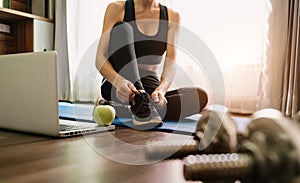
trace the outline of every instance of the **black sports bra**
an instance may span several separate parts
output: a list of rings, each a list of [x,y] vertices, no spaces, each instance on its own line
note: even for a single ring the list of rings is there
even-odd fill
[[[164,6],[160,4],[160,18],[159,27],[158,31],[155,35],[151,36],[146,35],[140,32],[140,31],[137,26],[136,21],[135,14],[134,1],[132,0],[127,0],[125,4],[125,10],[124,21],[130,23],[133,29],[134,33],[134,39],[135,43],[134,43],[136,55],[138,59],[138,63],[141,64],[148,64],[153,65],[161,63],[162,59],[162,55],[165,53],[167,45],[168,30],[169,26],[168,19],[168,12],[167,7]]]

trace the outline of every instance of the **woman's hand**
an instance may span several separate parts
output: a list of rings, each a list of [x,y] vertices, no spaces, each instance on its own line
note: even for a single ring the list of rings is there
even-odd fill
[[[165,107],[167,103],[167,99],[165,98],[165,94],[166,92],[164,90],[157,88],[152,94],[151,96],[153,100],[156,104],[157,107],[161,108]]]
[[[123,78],[122,78],[117,81],[115,85],[116,89],[116,95],[117,99],[124,103],[128,103],[130,98],[136,93],[138,93],[138,92],[134,85],[129,81]]]

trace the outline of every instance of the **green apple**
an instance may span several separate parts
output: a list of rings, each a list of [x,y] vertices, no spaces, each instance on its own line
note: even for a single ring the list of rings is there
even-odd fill
[[[110,125],[112,124],[114,120],[116,115],[116,111],[115,110],[112,106],[106,105],[100,105],[95,108],[93,113],[93,117],[95,121],[98,125],[106,125],[104,126]]]

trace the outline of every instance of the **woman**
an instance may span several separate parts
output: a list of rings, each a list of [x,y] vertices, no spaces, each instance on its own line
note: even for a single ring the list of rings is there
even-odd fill
[[[128,0],[126,1],[119,1],[111,3],[107,8],[104,19],[102,36],[100,40],[96,58],[96,67],[104,78],[101,88],[101,92],[103,99],[97,101],[96,104],[106,104],[113,105],[117,110],[117,115],[122,117],[124,110],[119,109],[121,105],[117,103],[125,104],[129,104],[129,108],[133,115],[133,121],[135,125],[154,124],[161,124],[161,117],[165,120],[177,120],[193,114],[198,113],[207,105],[207,95],[201,88],[183,88],[171,91],[167,91],[171,85],[175,75],[176,70],[176,56],[175,41],[178,35],[180,18],[178,13],[173,10],[162,5],[157,0]],[[158,77],[158,69],[162,60],[164,65],[160,80]]]

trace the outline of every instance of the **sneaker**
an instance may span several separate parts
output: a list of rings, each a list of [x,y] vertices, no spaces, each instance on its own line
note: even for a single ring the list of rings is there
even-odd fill
[[[148,93],[143,90],[140,90],[139,93],[135,94],[133,98],[130,102],[131,110],[133,114],[132,115],[133,124],[138,125],[150,125],[154,127],[163,125],[162,119],[161,118],[154,106],[154,104],[150,97]]]

